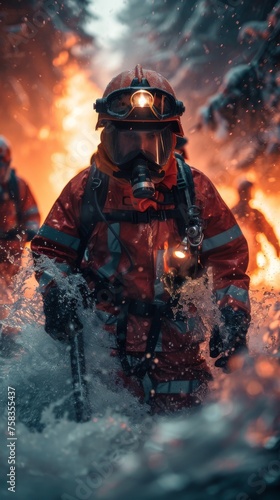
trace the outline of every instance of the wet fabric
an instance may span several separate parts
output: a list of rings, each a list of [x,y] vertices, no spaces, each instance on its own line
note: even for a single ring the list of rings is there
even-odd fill
[[[172,219],[164,220],[155,219],[148,223],[133,224],[128,222],[115,222],[109,225],[102,221],[97,223],[89,240],[81,268],[90,289],[94,291],[98,299],[96,307],[104,314],[104,327],[111,335],[113,348],[116,332],[118,317],[123,307],[111,301],[104,288],[109,287],[117,295],[123,297],[123,302],[139,300],[147,304],[153,304],[161,301],[167,304],[170,298],[161,277],[168,269],[167,255],[173,248],[177,248],[181,240],[176,220]],[[249,278],[245,273],[248,262],[248,251],[247,244],[232,214],[209,179],[201,172],[192,168],[197,201],[205,225],[201,256],[201,262],[204,269],[212,268],[213,276],[213,294],[221,308],[227,305],[249,313],[250,307],[248,294]],[[186,388],[191,380],[204,382],[209,372],[199,347],[201,328],[195,309],[191,309],[185,318],[178,315],[162,317],[155,353],[158,362],[153,362],[153,383],[163,388],[165,383],[179,381]],[[37,254],[55,258],[61,272],[66,275],[74,271],[77,259],[77,251],[79,244],[79,228],[82,197],[90,169],[86,169],[70,181],[56,201],[38,234],[32,241],[32,250]],[[135,210],[144,211],[151,207],[159,211],[162,207],[156,200],[161,198],[163,190],[168,187],[164,184],[169,178],[176,184],[177,172],[176,161],[174,157],[170,162],[163,182],[156,185],[156,193],[155,200],[133,200],[131,185],[110,176],[107,199],[103,208],[104,213],[120,210]],[[126,347],[128,355],[138,356],[145,352],[146,345],[151,326],[152,319],[130,310],[127,320]],[[52,277],[48,281],[39,272],[37,278],[42,286],[43,294],[52,281]],[[157,397],[171,399],[175,394],[159,392]],[[204,282],[201,278],[201,297],[204,292]],[[182,400],[181,391],[175,397]],[[185,403],[188,404],[189,396],[185,396]],[[175,208],[171,205],[164,208]]]

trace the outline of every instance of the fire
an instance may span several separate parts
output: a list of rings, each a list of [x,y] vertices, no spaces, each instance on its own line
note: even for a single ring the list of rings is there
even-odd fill
[[[101,92],[91,81],[87,72],[79,69],[76,64],[72,64],[65,69],[65,80],[62,89],[60,85],[57,89],[58,94],[55,104],[57,119],[62,126],[60,137],[60,141],[64,150],[54,152],[51,157],[52,163],[52,170],[49,178],[53,186],[58,195],[67,182],[79,171],[89,165],[90,159],[92,154],[96,149],[99,142],[99,133],[95,131],[96,119],[98,115],[94,116],[92,105],[93,101],[99,96]]]
[[[251,287],[257,287],[262,284],[263,285],[276,290],[280,289],[279,281],[280,267],[280,260],[276,253],[275,249],[268,240],[265,234],[259,232],[255,237],[258,242],[261,246],[261,250],[257,255],[257,261],[258,269],[251,274]],[[267,220],[273,228],[275,233],[280,241],[280,226],[278,221],[280,220],[280,210],[279,203],[276,196],[268,196],[259,188],[255,193],[254,199],[250,201],[251,207],[257,209],[262,212]],[[236,189],[225,185],[219,186],[219,191],[230,208],[237,202],[237,196]],[[246,238],[246,228],[242,228]],[[250,242],[248,239],[249,249],[250,251]],[[253,181],[256,181],[254,177]],[[250,175],[247,176],[249,179]]]
[[[262,250],[257,257],[257,262],[259,269],[251,277],[252,285],[257,286],[260,284],[264,284],[275,289],[280,289],[279,281],[280,269],[280,261],[279,256],[277,256],[274,247],[269,242],[264,234],[258,233],[257,239],[261,245]],[[263,191],[259,189],[256,192],[254,200],[251,201],[251,206],[261,211],[273,228],[278,240],[280,240],[280,224],[279,226],[280,213],[279,202],[276,197],[271,196],[267,197]]]
[[[50,132],[50,128],[48,126],[44,126],[46,127],[42,127],[39,131],[38,134],[38,138],[41,140],[46,140],[49,138]]]
[[[32,123],[33,116],[31,111],[27,118],[21,110],[18,112],[17,121],[23,125],[28,141],[18,141],[16,135],[9,138],[13,146],[13,162],[16,166],[17,173],[25,179],[30,186],[38,204],[41,215],[41,222],[43,222],[55,200],[67,182],[79,171],[89,165],[90,159],[99,142],[99,133],[95,132],[95,124],[97,116],[93,109],[93,102],[103,93],[91,80],[88,72],[79,68],[76,63],[66,64],[66,56],[64,51],[52,63],[63,68],[64,79],[53,88],[54,105],[50,106],[46,121],[38,130]],[[20,297],[24,298],[32,302],[37,285],[34,276],[26,276],[28,269],[32,269],[32,263],[30,253],[30,244],[27,243],[22,259],[22,273],[19,277],[26,286],[18,289]]]

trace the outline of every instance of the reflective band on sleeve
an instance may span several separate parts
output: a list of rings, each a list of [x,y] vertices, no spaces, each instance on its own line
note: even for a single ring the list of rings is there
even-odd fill
[[[158,394],[178,394],[182,393],[189,394],[195,391],[201,384],[202,383],[198,380],[173,380],[175,381],[165,382],[159,383],[155,388],[155,392]]]
[[[98,274],[104,277],[108,278],[112,276],[116,273],[120,261],[121,255],[121,248],[120,244],[118,240],[108,227],[107,234],[108,250],[109,250],[111,257],[109,262],[103,266],[98,269]],[[114,223],[110,225],[118,236],[120,235],[120,223]]]
[[[25,223],[25,227],[29,229],[34,229],[32,230],[38,231],[39,227],[39,224],[35,221],[28,221]]]
[[[215,236],[203,240],[202,248],[202,252],[206,252],[227,244],[241,236],[242,236],[242,233],[240,228],[236,223],[236,225],[226,231],[223,232]]]
[[[77,251],[80,243],[80,239],[60,231],[49,226],[45,224],[43,224],[40,229],[38,233],[39,236],[42,236],[48,238],[48,239]]]
[[[41,276],[39,280],[39,291],[42,292],[46,287],[49,283],[57,277],[56,272],[55,273],[53,269],[48,271],[44,271]],[[63,273],[68,275],[71,274],[72,270],[71,266],[67,264],[63,263],[57,263],[55,264],[58,273]]]
[[[189,394],[193,393],[197,389],[198,389],[202,382],[198,380],[183,380],[158,383],[157,385],[152,382],[147,372],[142,380],[142,384],[145,395],[145,402],[148,403],[151,395],[151,391],[155,391],[156,394]]]
[[[216,298],[217,302],[222,300],[225,296],[229,296],[236,300],[245,304],[249,304],[249,296],[248,291],[238,287],[234,285],[230,285],[230,286],[215,291]]]
[[[34,207],[31,207],[27,210],[23,212],[24,217],[25,216],[34,215],[39,213],[38,208],[36,206],[32,206]]]

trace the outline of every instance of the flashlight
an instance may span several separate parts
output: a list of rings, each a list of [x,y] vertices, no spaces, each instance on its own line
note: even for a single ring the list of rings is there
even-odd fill
[[[199,247],[201,244],[203,239],[203,235],[202,228],[201,224],[195,224],[186,228],[186,235],[182,241],[179,246],[173,253],[174,256],[179,259],[186,259],[190,254],[191,248],[193,254],[194,249]]]
[[[176,250],[174,250],[173,254],[176,258],[180,259],[184,259],[187,257],[188,253],[188,240],[186,236],[182,241],[179,246]]]

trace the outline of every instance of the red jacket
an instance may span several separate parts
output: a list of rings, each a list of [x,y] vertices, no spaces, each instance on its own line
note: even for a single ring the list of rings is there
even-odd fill
[[[175,220],[169,219],[165,221],[154,220],[149,224],[134,224],[127,222],[114,223],[113,228],[120,238],[122,244],[115,238],[105,222],[97,222],[88,243],[87,259],[82,262],[81,268],[91,270],[110,279],[121,272],[123,286],[122,293],[125,297],[151,303],[156,299],[167,300],[168,294],[164,291],[160,276],[166,264],[166,250],[175,247],[182,241]],[[201,261],[206,268],[213,267],[213,290],[220,308],[228,304],[250,313],[250,306],[248,294],[249,277],[245,274],[248,262],[248,249],[246,241],[234,217],[207,176],[192,167],[197,203],[201,209],[202,218],[205,222],[204,237],[202,246]],[[52,208],[38,234],[33,240],[31,246],[33,252],[55,259],[58,269],[66,275],[74,271],[80,239],[79,233],[81,202],[89,172],[88,167],[72,179],[66,186]],[[135,210],[144,211],[151,204],[158,210],[163,207],[150,200],[137,200],[133,197],[130,184],[110,176],[107,198],[103,209],[103,213],[115,210]],[[128,328],[128,351],[143,351],[145,340],[145,334],[149,329],[149,321],[131,316]],[[52,279],[46,272],[38,276],[43,291]],[[164,343],[166,347],[171,338],[174,349],[181,347],[174,345],[174,338],[169,327],[170,333],[166,335]],[[174,173],[177,169],[175,157],[169,166]],[[101,307],[109,312],[113,309],[105,302]],[[131,264],[124,245],[129,253],[133,262],[133,268],[129,269]],[[90,288],[95,284],[88,278]],[[156,189],[156,196],[161,196]]]
[[[30,240],[39,229],[40,217],[37,205],[33,195],[27,183],[20,177],[16,176],[18,187],[18,205],[12,197],[9,188],[9,181],[6,185],[1,185],[0,208],[0,262],[8,264],[19,264],[21,255],[26,241]]]

